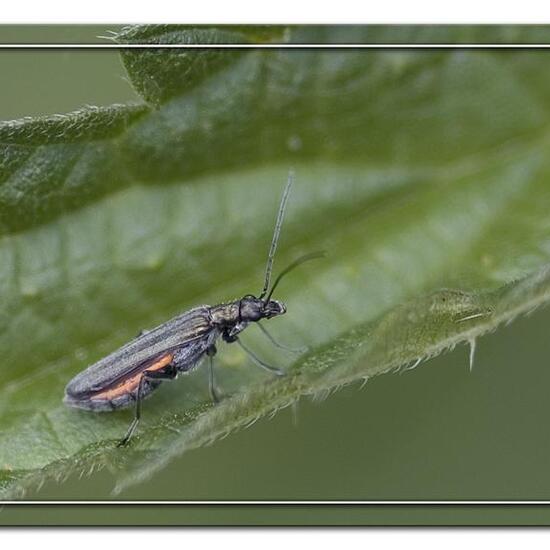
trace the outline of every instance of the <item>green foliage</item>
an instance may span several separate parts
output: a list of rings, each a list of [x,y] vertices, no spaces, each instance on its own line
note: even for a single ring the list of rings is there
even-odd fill
[[[462,341],[474,342],[478,336],[547,301],[550,288],[547,266],[550,250],[548,137],[550,82],[545,52],[367,50],[304,50],[191,51],[124,49],[121,55],[132,84],[147,104],[83,110],[69,115],[0,124],[0,287],[4,303],[0,316],[0,347],[3,359],[0,374],[0,482],[4,495],[12,495],[47,478],[106,466],[119,473],[121,486],[143,479],[182,452],[214,440],[304,396],[323,395],[339,386],[416,364]],[[269,362],[288,367],[288,377],[275,380],[254,368],[239,351],[225,345],[219,355],[219,384],[227,397],[217,408],[210,405],[203,370],[161,388],[147,403],[138,436],[127,450],[113,447],[131,420],[131,410],[101,415],[67,409],[61,403],[64,385],[76,373],[145,329],[199,303],[215,303],[258,291],[280,194],[290,165],[298,174],[276,261],[279,269],[303,252],[324,249],[328,257],[297,271],[282,283],[278,297],[288,303],[289,314],[269,324],[278,339],[294,346],[307,345],[309,350],[296,358],[272,349],[252,326],[242,338]],[[115,38],[122,43],[291,42],[340,40],[343,31],[317,28],[271,29],[149,27],[128,29]],[[438,40],[451,42],[461,31],[434,29]],[[350,29],[354,41],[369,40],[371,29]],[[407,31],[408,40],[429,41],[425,30]]]
[[[79,206],[104,193],[114,190],[118,186],[130,184],[118,144],[121,133],[146,110],[145,106],[114,105],[107,108],[91,107],[65,115],[58,115],[4,122],[0,123],[0,230],[4,233],[18,230],[50,220],[65,210]]]
[[[138,93],[151,103],[158,106],[179,95],[189,91],[217,72],[236,62],[247,50],[209,49],[192,49],[169,48],[165,49],[131,49],[121,50],[122,60]],[[153,26],[130,27],[112,38],[122,44],[180,45],[185,44],[249,44],[280,38],[283,32],[277,27],[238,27],[206,28],[169,25],[151,25]]]

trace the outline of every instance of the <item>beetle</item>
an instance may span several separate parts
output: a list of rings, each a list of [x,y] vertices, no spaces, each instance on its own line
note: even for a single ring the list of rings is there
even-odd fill
[[[132,436],[140,420],[142,400],[153,392],[164,381],[175,379],[181,373],[188,373],[194,369],[208,356],[209,362],[209,390],[212,401],[216,403],[220,400],[215,388],[213,359],[217,352],[216,343],[220,337],[227,343],[238,343],[254,363],[277,376],[286,374],[280,369],[269,365],[260,359],[240,341],[239,335],[251,323],[256,323],[271,342],[283,349],[259,322],[287,313],[285,304],[272,298],[273,293],[284,276],[300,264],[325,254],[321,252],[303,255],[281,272],[270,287],[272,268],[288,198],[293,181],[293,173],[290,171],[280,204],[266,266],[263,290],[258,297],[248,294],[237,300],[212,306],[202,305],[181,314],[151,330],[142,332],[135,339],[89,367],[74,377],[65,388],[64,403],[68,406],[93,411],[109,411],[126,408],[136,404],[134,418],[119,446],[125,446]]]

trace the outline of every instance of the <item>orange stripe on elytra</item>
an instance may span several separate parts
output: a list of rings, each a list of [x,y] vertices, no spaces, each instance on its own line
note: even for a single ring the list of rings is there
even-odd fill
[[[130,393],[135,390],[136,390],[143,372],[142,371],[129,378],[125,379],[115,386],[99,392],[95,394],[90,398],[93,400],[108,400]],[[168,365],[172,360],[175,354],[168,354],[163,356],[156,362],[148,366],[143,370],[152,371],[159,370]]]

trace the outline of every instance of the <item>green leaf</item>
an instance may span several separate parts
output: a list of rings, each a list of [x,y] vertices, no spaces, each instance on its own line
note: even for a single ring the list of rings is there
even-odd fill
[[[222,58],[160,51],[127,50],[122,53],[133,84],[154,107],[117,107],[99,111],[94,124],[73,123],[89,119],[93,110],[61,118],[3,124],[14,130],[2,140],[0,159],[8,177],[0,179],[1,236],[0,243],[0,344],[4,368],[0,370],[0,485],[4,496],[14,495],[47,479],[106,466],[118,474],[120,488],[146,478],[180,453],[214,440],[304,396],[323,395],[344,384],[412,366],[461,342],[468,342],[547,301],[549,294],[550,191],[548,154],[549,81],[544,55],[534,52],[467,51],[249,50]],[[209,402],[205,372],[200,369],[172,384],[164,384],[146,403],[137,436],[127,449],[114,447],[132,419],[132,410],[98,414],[68,409],[61,402],[64,387],[73,375],[146,329],[198,304],[213,304],[259,290],[279,199],[290,165],[297,176],[276,262],[279,270],[302,253],[323,249],[327,257],[293,272],[281,285],[277,296],[288,304],[288,314],[267,325],[279,340],[293,347],[308,346],[308,351],[295,356],[274,349],[253,325],[242,337],[266,361],[288,368],[288,377],[275,380],[253,366],[235,346],[220,346],[217,369],[225,400],[215,408]],[[164,28],[126,30],[126,41],[197,40],[212,35],[221,43],[236,29],[202,29],[199,39],[193,30]],[[99,145],[104,156],[86,164],[86,184],[72,194],[67,175],[71,146],[82,156]],[[284,38],[295,43],[308,36],[327,42],[332,31],[294,28]],[[1,201],[12,188],[20,191],[17,199]],[[457,37],[448,29],[448,42]]]
[[[159,105],[180,94],[189,91],[216,72],[235,62],[244,54],[247,50],[203,49],[134,49],[121,49],[122,60],[137,92],[152,104]],[[193,44],[243,44],[260,43],[280,38],[282,34],[282,28],[274,26],[268,27],[254,27],[228,26],[220,28],[206,28],[171,25],[151,25],[147,26],[130,27],[112,37],[119,44],[150,44],[154,45]]]
[[[73,113],[10,121],[0,123],[0,233],[16,231],[51,219],[65,210],[80,206],[99,196],[129,183],[128,175],[118,144],[119,135],[134,121],[145,112],[146,107],[135,105],[113,105],[106,108],[89,107]]]

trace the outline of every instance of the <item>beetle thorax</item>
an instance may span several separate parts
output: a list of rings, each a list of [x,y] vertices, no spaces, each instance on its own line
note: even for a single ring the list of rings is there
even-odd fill
[[[212,307],[210,312],[213,324],[224,327],[225,326],[232,326],[239,322],[239,301],[217,305]]]

